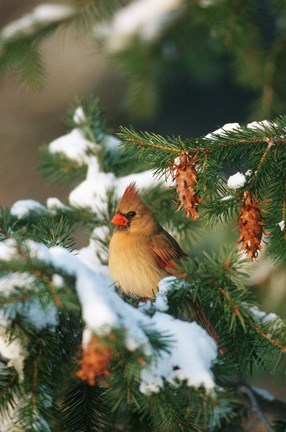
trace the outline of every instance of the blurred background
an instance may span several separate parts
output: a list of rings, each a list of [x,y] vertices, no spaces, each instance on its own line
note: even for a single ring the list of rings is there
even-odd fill
[[[273,50],[285,34],[280,31],[274,36],[277,18],[281,20],[282,10],[277,13],[279,1],[273,2],[273,9],[263,0],[247,2],[242,6],[239,1],[158,1],[158,10],[152,10],[152,2],[144,0],[141,7],[146,9],[144,23],[144,12],[128,11],[126,21],[138,23],[130,30],[129,41],[113,46],[112,37],[117,40],[126,36],[126,22],[120,16],[103,29],[101,23],[91,31],[98,34],[97,41],[89,37],[75,26],[61,25],[50,37],[43,40],[40,49],[45,67],[45,81],[39,90],[31,88],[29,82],[20,83],[17,74],[10,72],[0,76],[0,169],[1,203],[10,206],[15,200],[28,197],[43,200],[53,192],[42,181],[36,171],[39,146],[47,143],[65,132],[64,120],[67,109],[76,97],[84,97],[92,93],[99,97],[111,128],[116,130],[119,124],[127,125],[131,123],[137,128],[168,134],[178,134],[184,137],[202,135],[230,122],[244,122],[263,119],[263,115],[271,116],[275,113],[282,113],[284,107],[270,106],[263,112],[262,101],[264,94],[263,70],[266,66],[268,51]],[[2,28],[35,10],[42,3],[34,0],[1,0],[0,5],[0,27]],[[153,32],[146,25],[159,27],[150,37],[144,34]],[[77,2],[85,8],[88,1],[82,0]]]
[[[85,97],[92,93],[98,95],[110,119],[111,126],[118,124],[118,118],[120,110],[120,101],[124,95],[122,85],[123,79],[110,63],[91,44],[79,39],[75,31],[68,29],[61,29],[43,42],[41,49],[46,68],[46,74],[47,78],[44,86],[39,90],[31,88],[28,84],[20,84],[16,75],[10,73],[0,76],[0,179],[1,201],[2,205],[10,206],[13,202],[19,199],[32,198],[42,201],[53,194],[60,192],[48,186],[42,180],[36,169],[39,155],[38,147],[47,143],[68,131],[64,123],[68,109],[76,97]],[[31,0],[21,1],[14,0],[4,1],[0,1],[0,26],[2,27],[28,13],[41,2]]]
[[[66,133],[65,119],[67,110],[76,98],[93,94],[99,97],[111,130],[116,131],[119,125],[132,125],[137,129],[159,132],[163,135],[180,135],[184,138],[203,135],[231,122],[245,123],[255,120],[270,119],[277,115],[286,113],[286,2],[282,0],[254,0],[242,2],[238,0],[135,0],[131,8],[129,1],[106,1],[111,7],[109,13],[99,14],[94,5],[104,5],[102,1],[79,0],[60,2],[68,7],[78,7],[82,18],[73,24],[68,11],[67,18],[52,18],[53,32],[35,42],[30,39],[31,33],[51,24],[41,18],[40,1],[2,0],[0,4],[0,27],[4,28],[0,37],[0,69],[9,73],[0,74],[0,185],[1,205],[8,206],[20,199],[36,199],[44,203],[49,196],[65,197],[66,190],[45,183],[37,171],[39,160],[39,147]],[[267,311],[277,310],[285,316],[286,282],[284,266],[274,266],[267,258],[252,266],[252,280]],[[23,62],[15,68],[7,54],[9,46],[9,32],[19,45],[22,55],[26,49],[19,44],[27,41],[29,49],[40,50],[45,71],[29,83],[29,58],[23,55]],[[24,32],[6,27],[27,14],[27,24]],[[274,389],[281,397],[285,397],[285,387]],[[220,234],[212,241],[223,242]],[[94,17],[91,25],[88,16]],[[37,9],[37,14],[31,15]]]

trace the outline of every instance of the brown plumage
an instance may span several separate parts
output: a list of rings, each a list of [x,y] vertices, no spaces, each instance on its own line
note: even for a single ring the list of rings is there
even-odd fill
[[[154,298],[157,291],[158,282],[163,278],[171,274],[179,276],[176,271],[176,261],[186,255],[172,236],[162,228],[149,208],[142,200],[138,191],[134,183],[132,183],[126,189],[117,207],[116,212],[111,221],[115,226],[114,232],[111,239],[109,253],[109,266],[112,277],[117,284],[124,292],[141,297]]]
[[[163,278],[170,275],[174,275],[178,277],[185,277],[185,274],[180,274],[177,266],[180,259],[186,255],[172,236],[162,228],[149,208],[143,201],[134,183],[132,183],[126,189],[117,207],[116,212],[111,221],[116,226],[111,239],[109,251],[109,266],[112,277],[119,287],[126,293],[140,297],[153,299],[156,295],[158,282]],[[201,324],[219,344],[220,339],[210,323],[199,305],[193,304],[195,314],[198,320]]]

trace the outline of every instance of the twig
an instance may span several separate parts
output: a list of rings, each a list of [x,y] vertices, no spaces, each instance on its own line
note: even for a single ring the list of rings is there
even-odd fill
[[[53,297],[55,305],[60,308],[63,307],[63,303],[56,290],[55,286],[50,282],[48,282],[47,285]]]
[[[273,429],[264,415],[260,407],[254,394],[249,387],[245,386],[241,386],[239,389],[240,393],[245,394],[246,394],[250,401],[253,409],[257,414],[257,415],[263,423],[266,428],[269,432],[274,432],[274,429]]]
[[[285,224],[286,208],[286,201],[284,198],[282,208],[282,220]],[[286,230],[284,226],[284,237],[286,240]],[[286,191],[286,182],[285,184],[285,193]]]
[[[262,331],[259,327],[254,324],[246,323],[249,325],[261,336],[273,345],[277,347],[282,350],[282,351],[286,353],[286,346],[285,346],[269,336]]]
[[[57,307],[62,307],[63,305],[62,301],[59,296],[57,292],[55,287],[51,281],[49,276],[46,275],[42,270],[36,269],[34,272],[35,276],[42,279],[43,281],[47,286],[50,291],[53,298],[54,302]]]
[[[244,318],[242,316],[241,312],[238,305],[236,304],[230,296],[229,292],[224,289],[225,288],[220,288],[220,290],[223,295],[226,299],[232,306],[235,312],[235,313],[240,319],[243,318],[243,320],[243,322],[254,330],[262,337],[268,341],[270,343],[278,348],[282,351],[286,353],[286,346],[277,341],[266,334],[256,325],[250,322]]]
[[[275,137],[271,138],[267,137],[263,137],[259,138],[243,139],[238,139],[234,141],[225,143],[226,142],[220,142],[217,147],[225,147],[230,145],[239,144],[251,144],[262,143],[262,142],[268,145],[268,147],[270,142],[271,142],[271,146],[273,145],[277,145],[281,144],[286,145],[286,139],[281,137]]]
[[[29,256],[22,248],[18,242],[16,245],[16,249],[19,256],[21,257],[26,261],[28,261],[29,257]]]
[[[227,147],[231,145],[244,144],[250,144],[263,143],[267,144],[267,152],[271,146],[281,144],[286,145],[286,139],[281,137],[274,138],[264,137],[259,138],[243,139],[237,139],[232,141],[224,142],[220,141],[217,145],[217,148],[223,147]],[[155,144],[149,141],[141,140],[134,138],[124,137],[123,140],[143,147],[150,147],[172,152],[179,153],[182,149],[173,148],[165,146],[159,144]],[[200,147],[192,148],[190,146],[189,151],[194,150],[203,152],[207,152],[211,149],[201,146]],[[216,141],[221,137],[216,136]],[[262,156],[263,159],[266,155],[266,154]]]
[[[137,139],[131,138],[124,138],[124,141],[127,141],[135,144],[140,146],[144,146],[156,148],[164,150],[172,151],[173,152],[178,153],[181,151],[178,149],[176,149],[149,142],[143,141]]]
[[[232,306],[237,316],[240,317],[242,316],[239,308],[232,299],[229,294],[224,288],[220,288],[220,292],[221,291],[223,295],[228,301]]]
[[[266,142],[268,142],[267,148],[265,150],[262,156],[256,171],[256,176],[257,174],[264,162],[267,154],[270,148],[275,145],[273,140],[272,138],[268,138],[267,137]]]
[[[35,409],[36,401],[36,389],[38,382],[38,352],[36,352],[36,354],[34,362],[33,379],[33,385],[32,390],[31,403],[33,410]]]
[[[12,303],[17,302],[25,301],[26,299],[31,297],[35,295],[35,293],[32,293],[28,294],[23,294],[19,296],[10,298],[6,299],[8,300],[0,301],[0,306],[1,306]]]

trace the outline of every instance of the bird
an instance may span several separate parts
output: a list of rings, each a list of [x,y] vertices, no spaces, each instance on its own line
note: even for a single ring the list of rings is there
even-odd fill
[[[178,264],[181,259],[187,256],[176,241],[159,223],[152,211],[143,200],[137,188],[136,183],[131,183],[125,190],[117,206],[116,211],[110,222],[115,226],[111,239],[109,247],[109,267],[111,275],[116,285],[126,294],[145,299],[154,299],[158,290],[157,286],[161,279],[171,275],[182,277],[182,273],[178,268]]]
[[[111,275],[115,283],[124,293],[137,297],[141,300],[154,300],[157,294],[159,281],[168,276],[173,275],[179,278],[186,278],[186,274],[180,268],[180,260],[186,258],[187,254],[183,251],[177,242],[159,223],[152,211],[142,199],[135,183],[131,183],[125,190],[117,206],[116,211],[110,222],[115,225],[109,247],[109,267]],[[199,304],[193,301],[192,306],[197,320],[215,340],[219,346],[221,337],[218,335]],[[220,348],[221,355],[225,353],[225,347]]]

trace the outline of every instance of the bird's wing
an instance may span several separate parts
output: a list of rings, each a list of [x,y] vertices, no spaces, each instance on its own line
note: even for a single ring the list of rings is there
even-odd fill
[[[153,236],[151,242],[151,248],[155,257],[157,264],[168,273],[174,275],[178,277],[184,277],[186,274],[179,273],[176,265],[176,261],[185,256],[187,256],[172,236],[166,231],[162,230],[160,233]]]

